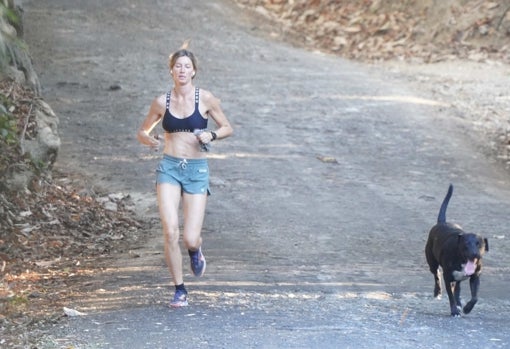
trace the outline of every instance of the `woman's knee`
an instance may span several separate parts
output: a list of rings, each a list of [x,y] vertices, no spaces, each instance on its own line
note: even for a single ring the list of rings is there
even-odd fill
[[[197,250],[201,245],[202,240],[200,236],[200,234],[184,234],[183,239],[183,241],[187,249],[193,250]]]
[[[180,234],[178,226],[170,226],[168,227],[164,227],[163,230],[164,240],[166,244],[174,245],[178,245],[179,241],[179,234]]]

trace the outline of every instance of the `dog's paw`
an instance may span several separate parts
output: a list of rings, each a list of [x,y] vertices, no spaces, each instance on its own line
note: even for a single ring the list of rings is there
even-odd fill
[[[457,306],[456,308],[452,309],[451,310],[451,316],[454,317],[461,317],[461,312],[462,308]]]
[[[477,301],[471,300],[464,306],[463,311],[465,314],[469,314],[474,307]]]

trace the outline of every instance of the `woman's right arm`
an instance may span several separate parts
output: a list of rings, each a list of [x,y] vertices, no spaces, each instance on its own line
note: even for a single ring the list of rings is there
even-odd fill
[[[161,99],[164,99],[164,95],[154,99],[151,105],[148,113],[137,133],[137,138],[140,143],[148,146],[155,147],[159,147],[159,140],[151,136],[150,133],[152,130],[162,118],[164,112],[165,104],[161,104]]]

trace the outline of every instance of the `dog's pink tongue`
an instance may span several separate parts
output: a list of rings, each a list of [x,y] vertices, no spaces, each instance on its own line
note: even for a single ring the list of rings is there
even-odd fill
[[[474,261],[472,261],[468,260],[464,268],[465,272],[466,275],[469,276],[475,273],[476,265]]]

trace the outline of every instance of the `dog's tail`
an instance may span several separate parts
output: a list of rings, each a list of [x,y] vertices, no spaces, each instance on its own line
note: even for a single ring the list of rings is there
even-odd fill
[[[453,192],[453,186],[454,185],[450,184],[448,190],[448,191],[442,203],[439,213],[437,222],[440,223],[446,223],[446,211],[448,204]]]

